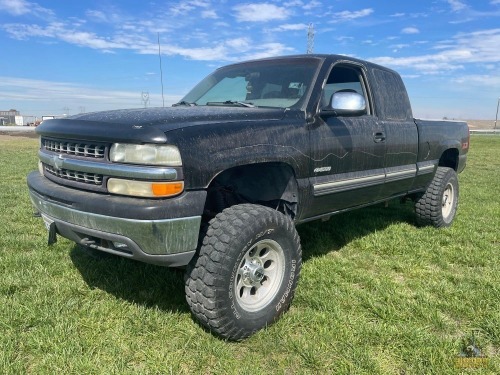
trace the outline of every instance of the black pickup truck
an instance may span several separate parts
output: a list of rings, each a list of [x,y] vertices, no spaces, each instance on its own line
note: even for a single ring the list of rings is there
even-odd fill
[[[469,145],[468,126],[463,122],[427,121],[414,119],[404,84],[396,72],[368,62],[337,55],[299,55],[244,62],[220,68],[203,80],[178,103],[170,108],[131,109],[92,113],[45,121],[36,130],[41,138],[39,170],[28,175],[29,192],[33,204],[49,231],[49,242],[54,242],[59,234],[94,252],[106,252],[149,263],[175,267],[186,266],[185,289],[187,301],[195,317],[212,332],[232,340],[240,340],[276,320],[290,306],[301,268],[301,247],[295,225],[395,198],[411,199],[415,202],[417,219],[421,224],[442,227],[452,224],[458,204],[458,173],[464,169]]]

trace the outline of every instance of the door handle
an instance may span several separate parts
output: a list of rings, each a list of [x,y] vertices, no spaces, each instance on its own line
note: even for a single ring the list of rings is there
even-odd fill
[[[377,132],[373,134],[373,138],[375,143],[379,143],[385,141],[386,137],[385,132],[384,132],[380,131],[382,132]]]

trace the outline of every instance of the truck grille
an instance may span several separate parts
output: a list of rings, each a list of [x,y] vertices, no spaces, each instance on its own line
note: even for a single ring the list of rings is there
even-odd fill
[[[64,169],[60,169],[58,170],[49,165],[44,164],[45,172],[62,179],[84,183],[94,185],[102,185],[103,179],[103,175],[98,174],[81,172],[72,170]]]
[[[48,139],[46,138],[42,138],[42,147],[49,151],[61,154],[75,155],[75,156],[92,158],[103,159],[105,156],[105,145],[92,143],[80,142],[75,142],[55,140]]]

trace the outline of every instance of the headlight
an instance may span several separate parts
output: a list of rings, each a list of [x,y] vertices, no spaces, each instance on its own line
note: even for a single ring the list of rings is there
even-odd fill
[[[182,164],[180,153],[177,147],[170,145],[154,145],[152,144],[140,145],[117,143],[112,145],[110,152],[110,160],[113,162],[130,163],[135,164],[154,165],[177,166],[181,166]]]
[[[182,181],[164,182],[137,181],[133,180],[127,180],[115,178],[111,178],[108,180],[107,187],[109,192],[115,194],[142,197],[158,198],[175,196],[183,192],[184,188],[184,184]]]

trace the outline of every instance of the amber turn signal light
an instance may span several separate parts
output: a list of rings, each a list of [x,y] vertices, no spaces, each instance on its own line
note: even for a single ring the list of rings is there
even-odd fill
[[[154,195],[154,196],[161,197],[171,196],[181,194],[184,188],[184,183],[181,181],[178,182],[158,183],[152,183],[152,191]]]

